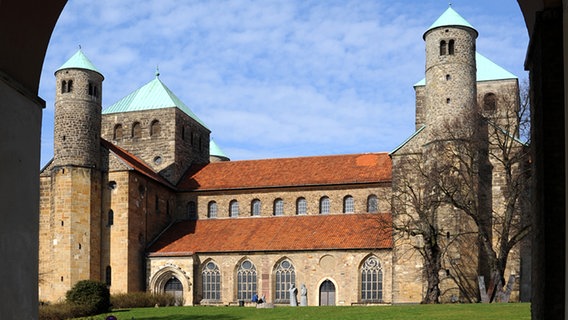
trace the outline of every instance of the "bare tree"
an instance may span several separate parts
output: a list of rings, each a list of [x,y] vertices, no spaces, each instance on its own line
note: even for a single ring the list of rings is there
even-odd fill
[[[444,160],[438,160],[436,164],[439,175],[435,182],[443,197],[444,201],[469,217],[477,229],[480,252],[480,272],[487,279],[489,302],[499,298],[505,284],[505,273],[510,253],[513,249],[529,232],[529,227],[522,215],[527,199],[527,181],[530,177],[527,164],[529,160],[527,142],[522,142],[520,138],[523,131],[528,130],[526,113],[528,109],[527,103],[528,99],[522,99],[520,104],[517,88],[512,88],[509,92],[505,92],[497,98],[497,108],[474,113],[447,123],[443,127],[443,136],[447,137],[445,143],[437,144],[438,152]]]

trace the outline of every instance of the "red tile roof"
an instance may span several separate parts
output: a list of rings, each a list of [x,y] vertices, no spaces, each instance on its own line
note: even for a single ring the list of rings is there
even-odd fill
[[[149,249],[150,256],[180,256],[198,253],[227,252],[283,251],[327,250],[356,249],[385,249],[392,248],[392,220],[390,214],[338,214],[331,215],[284,216],[276,217],[255,217],[199,220],[195,221],[183,221],[175,224],[164,233]]]
[[[382,182],[391,181],[392,175],[392,165],[391,160],[387,153],[368,153],[366,154],[338,155],[257,160],[218,162],[202,165],[196,165],[192,167],[178,185],[181,190],[208,190],[262,188],[275,187],[342,184]]]
[[[101,144],[103,147],[108,149],[119,157],[126,165],[130,167],[134,170],[156,181],[168,186],[173,187],[170,183],[141,160],[127,151],[121,148],[106,140],[101,138]]]

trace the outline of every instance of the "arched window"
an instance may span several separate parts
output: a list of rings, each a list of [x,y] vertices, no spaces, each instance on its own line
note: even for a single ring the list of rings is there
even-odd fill
[[[164,293],[174,296],[177,300],[181,300],[183,297],[183,286],[180,280],[175,277],[172,276],[172,278],[166,282],[165,286],[164,287]]]
[[[361,276],[360,282],[361,294],[361,300],[364,302],[382,302],[383,286],[383,277],[382,268],[380,263],[378,259],[374,256],[369,256],[365,261],[361,267],[360,277]]]
[[[305,198],[301,197],[297,199],[296,210],[296,214],[299,215],[303,215],[307,214],[307,202]]]
[[[260,216],[261,214],[261,201],[258,199],[254,199],[251,203],[251,216]]]
[[[134,122],[132,126],[132,138],[141,138],[142,134],[142,128],[140,123],[138,122]]]
[[[203,299],[211,301],[219,301],[221,298],[221,279],[219,267],[216,263],[210,261],[205,264],[202,270],[202,295]]]
[[[216,218],[217,216],[217,205],[215,201],[212,201],[208,203],[208,218]]]
[[[232,217],[238,217],[239,213],[239,205],[237,200],[232,200],[230,203],[229,216]]]
[[[320,197],[320,214],[329,214],[330,212],[330,201],[329,197],[325,196],[324,195],[321,199]]]
[[[348,195],[349,196],[345,196],[343,200],[343,213],[354,213],[354,200],[352,196]]]
[[[196,203],[193,201],[189,201],[187,205],[187,210],[188,218],[191,220],[196,220],[197,218],[197,210]]]
[[[112,283],[112,270],[111,266],[107,266],[105,272],[105,284],[108,286],[106,287],[110,287]]]
[[[62,80],[61,85],[61,93],[67,93],[68,88],[68,84],[66,80]]]
[[[484,95],[483,102],[483,110],[486,111],[494,111],[496,110],[497,98],[495,94],[493,93],[488,93]]]
[[[455,42],[452,38],[450,41],[449,39],[448,46],[448,54],[450,55],[454,55],[454,52]]]
[[[295,286],[295,270],[293,264],[287,259],[280,262],[277,266],[275,270],[275,303],[289,303],[290,299],[290,294],[289,290],[291,285],[294,284]]]
[[[111,226],[114,224],[114,214],[113,210],[109,210],[107,216],[108,224],[106,225]]]
[[[284,203],[282,199],[279,198],[274,201],[273,215],[276,216],[280,216],[284,215]]]
[[[157,120],[153,120],[150,126],[150,136],[159,136],[161,132],[161,125],[159,121]]]
[[[113,139],[115,140],[119,140],[123,138],[123,128],[121,124],[116,124],[114,128]]]
[[[440,56],[446,55],[447,48],[447,44],[445,40],[442,40],[440,43]]]
[[[91,82],[89,82],[88,85],[88,95],[95,97],[98,97],[98,89],[96,85]]]
[[[378,199],[376,195],[372,194],[368,196],[367,201],[367,212],[372,213],[377,213],[378,211]]]
[[[237,299],[240,300],[250,301],[254,293],[257,293],[257,275],[256,268],[253,263],[249,260],[244,260],[239,266],[237,272]]]

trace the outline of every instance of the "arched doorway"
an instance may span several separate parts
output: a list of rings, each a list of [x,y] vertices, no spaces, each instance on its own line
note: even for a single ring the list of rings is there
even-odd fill
[[[183,301],[183,286],[180,280],[173,276],[165,283],[164,288],[164,293],[169,294],[175,297],[177,302],[178,301]]]
[[[331,306],[335,305],[335,285],[329,280],[325,280],[320,286],[319,294],[320,296],[320,306]]]

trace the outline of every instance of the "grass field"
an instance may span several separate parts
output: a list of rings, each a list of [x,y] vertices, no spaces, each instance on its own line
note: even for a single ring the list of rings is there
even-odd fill
[[[265,320],[278,319],[353,319],[362,320],[366,319],[397,320],[415,319],[426,320],[482,320],[487,319],[510,320],[530,320],[530,304],[524,303],[512,303],[510,304],[463,304],[441,305],[405,305],[364,307],[360,306],[354,307],[277,307],[273,309],[259,309],[248,307],[179,307],[145,308],[126,310],[118,310],[109,314],[85,319],[101,320],[112,314],[120,320],[147,320],[151,319],[164,320],[180,320],[184,319],[201,320],[230,320],[261,319]]]

